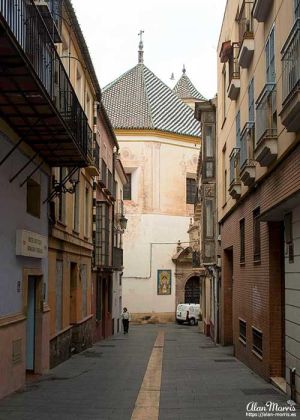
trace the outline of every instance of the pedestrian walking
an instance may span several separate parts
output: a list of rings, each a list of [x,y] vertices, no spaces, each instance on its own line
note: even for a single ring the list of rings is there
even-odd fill
[[[124,307],[123,310],[122,315],[121,313],[122,319],[124,334],[126,334],[128,333],[129,325],[130,315],[126,307]]]

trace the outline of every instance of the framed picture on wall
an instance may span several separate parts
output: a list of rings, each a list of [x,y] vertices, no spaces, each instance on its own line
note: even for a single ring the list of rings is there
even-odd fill
[[[157,270],[157,294],[160,295],[170,295],[171,293],[171,270]]]

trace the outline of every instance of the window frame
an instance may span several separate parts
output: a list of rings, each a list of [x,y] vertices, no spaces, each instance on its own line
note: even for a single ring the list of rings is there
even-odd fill
[[[253,326],[252,327],[252,352],[257,356],[262,359],[263,357],[263,332],[257,328]],[[257,339],[260,341],[261,341],[261,346],[258,346]]]
[[[246,255],[245,248],[245,243],[246,245],[245,236],[245,218],[241,218],[243,219],[240,219],[239,226],[240,244],[240,264],[245,264],[245,253]]]
[[[245,346],[247,342],[247,323],[244,319],[240,318],[239,319],[239,341],[241,341]],[[245,334],[244,335],[242,330],[241,332],[241,328],[242,326],[245,330]]]
[[[190,176],[187,176],[186,179],[186,204],[195,204],[196,193],[197,191],[196,179]]]
[[[260,262],[261,260],[261,229],[260,222],[258,219],[260,215],[260,207],[258,207],[254,209],[252,215],[253,213],[253,258],[254,262]]]
[[[31,178],[29,178],[26,183],[27,188],[26,193],[26,212],[30,215],[39,219],[40,219],[41,215],[41,184],[39,183],[35,180]]]
[[[132,200],[132,173],[126,173],[126,176],[128,181],[123,187],[123,200],[130,201]]]
[[[266,71],[266,82],[269,83],[276,83],[275,54],[275,25],[273,25],[266,39],[265,48]]]

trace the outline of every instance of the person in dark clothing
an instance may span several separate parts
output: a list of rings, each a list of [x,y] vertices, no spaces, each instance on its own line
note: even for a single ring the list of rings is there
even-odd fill
[[[129,325],[130,315],[126,307],[124,307],[123,310],[122,314],[121,314],[123,326],[124,334],[127,334],[129,329]]]

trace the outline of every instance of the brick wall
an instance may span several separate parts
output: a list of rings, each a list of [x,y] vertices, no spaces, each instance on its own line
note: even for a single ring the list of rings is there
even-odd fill
[[[284,356],[282,347],[284,330],[283,324],[284,310],[284,294],[283,290],[284,274],[282,224],[281,222],[273,223],[261,222],[261,258],[259,262],[255,262],[253,256],[253,210],[259,206],[261,213],[271,208],[300,189],[300,145],[279,165],[263,183],[255,187],[247,198],[243,200],[230,216],[223,221],[221,227],[222,245],[221,243],[222,267],[221,294],[221,329],[220,334],[222,344],[229,344],[233,342],[236,356],[261,375],[267,378],[271,376],[284,376],[283,365]],[[263,357],[261,360],[252,350],[252,325],[263,332]],[[240,246],[239,223],[241,218],[245,218],[245,263],[240,265]],[[246,345],[239,340],[239,317],[247,322],[247,341]],[[231,257],[233,261],[233,272],[231,276]],[[231,281],[232,283],[232,297],[231,294]]]

